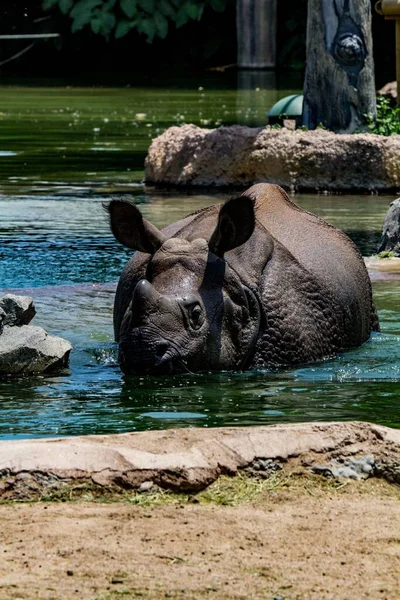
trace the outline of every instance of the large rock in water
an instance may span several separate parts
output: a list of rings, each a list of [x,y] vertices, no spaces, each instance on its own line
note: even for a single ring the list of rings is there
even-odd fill
[[[23,325],[18,327],[5,326],[3,332],[0,337],[0,373],[15,374],[20,374],[37,373],[68,366],[68,359],[70,351],[72,347],[70,343],[61,338],[48,335],[46,331],[40,327]]]
[[[28,296],[18,296],[11,294],[7,294],[0,298],[0,307],[4,313],[3,325],[17,326],[28,325],[35,315],[36,311],[32,298]]]
[[[379,244],[378,253],[387,251],[400,256],[400,198],[391,203],[390,208],[386,215],[383,227],[382,236]]]
[[[146,159],[145,180],[149,184],[188,186],[246,186],[262,182],[274,183],[291,190],[366,191],[392,191],[400,188],[400,134],[387,137],[370,134],[346,134],[340,135],[324,130],[308,131],[266,128],[251,128],[242,126],[222,127],[218,129],[203,129],[193,125],[186,125],[181,127],[171,127],[152,142]]]
[[[40,327],[27,325],[36,313],[32,298],[24,296],[17,296],[9,294],[0,298],[0,375],[7,375],[40,373],[67,367],[72,346],[69,342],[61,338],[48,335],[46,331]]]

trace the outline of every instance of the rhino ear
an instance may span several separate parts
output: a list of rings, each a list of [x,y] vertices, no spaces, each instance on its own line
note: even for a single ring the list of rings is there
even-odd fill
[[[112,233],[119,242],[125,246],[146,253],[153,254],[159,249],[166,239],[164,235],[154,226],[145,219],[137,208],[133,203],[123,200],[113,200],[107,205],[103,205],[105,209],[109,214]]]
[[[220,210],[217,225],[209,241],[209,248],[211,252],[222,258],[225,253],[241,245],[247,241],[253,233],[255,225],[254,207],[253,200],[247,196],[243,195],[228,200]]]

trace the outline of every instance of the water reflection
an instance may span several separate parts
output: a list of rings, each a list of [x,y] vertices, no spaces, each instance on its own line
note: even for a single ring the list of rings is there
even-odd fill
[[[266,124],[266,110],[279,98],[299,90],[297,82],[280,91],[271,88],[270,74],[261,72],[255,76],[264,80],[260,82],[249,81],[243,90],[240,80],[238,90],[228,74],[203,75],[201,82],[196,79],[177,82],[157,80],[151,88],[147,77],[146,87],[107,88],[83,87],[22,88],[17,86],[1,86],[0,115],[2,126],[3,156],[0,161],[0,191],[14,193],[22,191],[29,193],[50,190],[49,182],[62,184],[69,190],[74,185],[87,195],[105,188],[118,187],[120,191],[129,191],[131,186],[142,181],[145,155],[151,140],[170,126],[191,123],[205,127],[235,124]],[[249,86],[260,91],[249,92]]]
[[[269,109],[275,104],[282,95],[276,88],[276,74],[274,71],[252,70],[238,70],[237,79],[237,122],[249,126],[258,127],[266,125],[268,120],[266,114]]]

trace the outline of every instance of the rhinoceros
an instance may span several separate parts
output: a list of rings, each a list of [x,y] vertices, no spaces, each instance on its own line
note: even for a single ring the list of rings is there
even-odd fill
[[[368,341],[372,330],[379,330],[379,324],[372,297],[371,283],[361,255],[351,240],[342,232],[318,217],[296,206],[278,185],[258,184],[223,204],[204,208],[160,231],[143,217],[135,205],[125,200],[112,200],[107,207],[112,231],[117,240],[125,246],[137,251],[124,268],[118,284],[114,307],[115,340],[119,343],[119,363],[124,374],[165,374],[188,371],[241,370],[284,367],[321,360]]]

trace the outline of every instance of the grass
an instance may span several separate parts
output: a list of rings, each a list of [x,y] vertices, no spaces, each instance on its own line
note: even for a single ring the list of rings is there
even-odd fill
[[[126,490],[99,486],[90,481],[65,483],[61,487],[51,488],[12,499],[0,499],[0,504],[36,502],[54,503],[73,502],[92,502],[102,504],[120,502],[136,506],[145,509],[174,504],[192,504],[228,506],[232,507],[256,501],[262,495],[276,495],[280,493],[293,492],[300,494],[316,495],[327,492],[338,492],[351,483],[341,480],[329,479],[305,472],[287,472],[283,470],[273,474],[267,479],[259,479],[242,472],[233,477],[225,476],[220,477],[206,489],[195,495],[186,493],[178,493],[162,489],[157,486],[145,493],[140,493],[134,490]]]
[[[396,258],[397,256],[397,254],[391,251],[383,251],[379,253],[378,252],[377,256],[379,259],[392,258]]]

